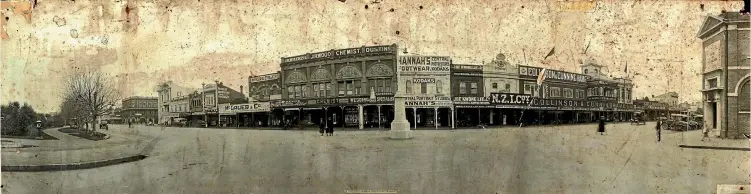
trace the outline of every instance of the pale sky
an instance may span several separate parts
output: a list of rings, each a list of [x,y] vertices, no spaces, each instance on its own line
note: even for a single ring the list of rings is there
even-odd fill
[[[99,69],[113,76],[123,96],[156,96],[155,87],[161,81],[171,80],[186,86],[199,87],[201,83],[219,80],[239,90],[239,85],[247,86],[247,77],[252,74],[263,74],[277,71],[281,57],[333,49],[397,43],[411,53],[452,56],[456,63],[478,64],[489,60],[502,51],[511,62],[574,72],[579,72],[578,61],[591,58],[608,67],[611,72],[622,71],[626,61],[635,83],[634,97],[657,95],[671,91],[679,92],[680,101],[701,101],[701,53],[700,40],[695,37],[706,14],[719,14],[722,9],[736,11],[742,9],[742,2],[705,1],[704,12],[700,8],[700,1],[598,2],[596,8],[585,11],[565,11],[556,6],[556,1],[484,1],[456,3],[426,1],[392,2],[320,0],[289,2],[266,1],[209,3],[193,1],[79,1],[42,2],[32,9],[30,21],[12,9],[1,10],[8,20],[3,23],[9,38],[2,40],[1,103],[13,101],[27,102],[40,112],[57,111],[64,75],[73,68],[90,68]],[[542,60],[554,46],[556,54],[546,60]]]

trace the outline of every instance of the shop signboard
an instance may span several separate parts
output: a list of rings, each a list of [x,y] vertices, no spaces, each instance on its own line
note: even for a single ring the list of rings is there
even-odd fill
[[[233,104],[226,104],[220,105],[221,108],[219,112],[223,114],[247,113],[250,112],[266,112],[270,111],[270,104],[267,102],[257,102],[259,103],[255,103]]]
[[[345,49],[335,50],[313,53],[302,55],[284,58],[282,58],[282,63],[286,63],[302,61],[311,60],[331,58],[349,57],[350,56],[365,54],[381,54],[392,53],[395,51],[395,47],[391,45],[387,45],[385,46],[377,46],[354,48],[349,48]]]
[[[375,98],[365,97],[334,98],[325,98],[302,100],[276,100],[271,102],[271,107],[292,107],[315,106],[332,106],[344,104],[363,104],[374,103],[372,104],[381,103],[394,103],[394,96],[376,96]]]
[[[492,106],[488,97],[453,97],[453,101],[454,105],[458,108],[493,108],[495,107],[493,104]]]
[[[412,74],[416,73],[427,74],[444,74],[450,72],[451,58],[447,56],[415,56],[405,55],[403,56],[399,56],[397,62],[397,71],[401,74]]]
[[[497,108],[523,108],[561,110],[613,110],[619,107],[625,109],[633,107],[633,105],[627,104],[621,104],[614,102],[603,102],[579,100],[553,99],[543,99],[535,98],[530,95],[526,94],[500,93],[492,93],[488,100],[490,105],[493,105]],[[460,104],[468,100],[461,98],[454,98],[460,101],[455,103]],[[480,102],[476,102],[476,104],[483,104]],[[474,101],[480,101],[478,99]]]
[[[217,91],[218,98],[224,99],[228,99],[229,97],[230,91],[229,93],[228,88],[224,87],[219,87]]]
[[[504,93],[491,93],[489,100],[491,104],[503,104],[526,105],[531,103],[533,99],[531,95],[527,94]]]
[[[449,107],[453,105],[453,104],[450,97],[438,96],[410,96],[412,97],[407,97],[405,100],[405,106],[409,108],[428,108],[445,107]]]
[[[587,83],[589,76],[582,74],[546,69],[544,75],[546,80],[554,80],[572,82]],[[526,77],[538,77],[541,72],[543,68],[538,67],[526,66],[519,66],[519,75]]]
[[[271,80],[275,80],[279,79],[280,75],[279,73],[273,73],[271,74],[263,75],[252,77],[251,76],[250,82],[253,83],[267,81]]]

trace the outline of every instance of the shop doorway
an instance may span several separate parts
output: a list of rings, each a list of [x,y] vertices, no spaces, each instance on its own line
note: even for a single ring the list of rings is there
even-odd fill
[[[709,101],[708,106],[711,112],[711,119],[710,117],[711,125],[712,129],[716,129],[717,127],[717,103],[715,102],[710,102]]]

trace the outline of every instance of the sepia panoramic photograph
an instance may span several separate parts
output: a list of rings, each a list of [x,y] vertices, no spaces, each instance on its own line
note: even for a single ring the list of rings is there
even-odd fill
[[[0,23],[0,131],[2,135],[0,190],[4,193],[128,194],[237,193],[261,194],[402,193],[504,193],[695,193],[730,194],[751,193],[751,18],[747,0],[505,0],[437,1],[353,0],[109,0],[1,0]]]

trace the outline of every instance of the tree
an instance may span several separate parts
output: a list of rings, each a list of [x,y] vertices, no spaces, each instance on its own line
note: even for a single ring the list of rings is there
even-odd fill
[[[90,122],[92,131],[96,131],[96,122],[99,117],[106,113],[110,105],[115,103],[117,99],[117,93],[111,80],[103,73],[99,71],[87,71],[77,71],[73,73],[66,79],[64,91],[64,97],[68,104],[63,103],[64,108],[72,108],[77,116],[78,120],[82,120],[87,126]]]
[[[37,114],[33,108],[29,105],[25,103],[21,106],[19,102],[11,102],[7,105],[0,106],[1,111],[0,112],[2,117],[3,117],[1,125],[3,135],[13,135],[20,136],[26,134],[26,129],[35,122],[37,118]]]

